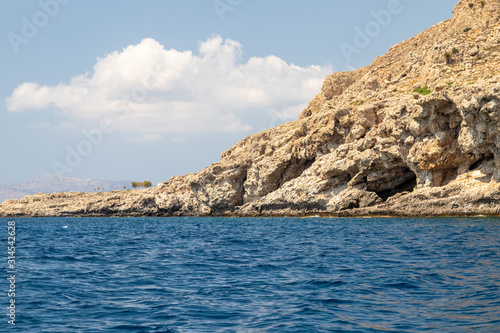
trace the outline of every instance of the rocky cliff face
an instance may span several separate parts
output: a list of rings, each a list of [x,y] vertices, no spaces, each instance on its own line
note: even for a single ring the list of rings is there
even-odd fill
[[[146,190],[120,191],[100,194],[70,193],[30,196],[18,201],[8,201],[0,206],[0,216],[132,215],[237,215],[244,216],[321,214],[347,216],[354,215],[396,215],[403,216],[500,214],[500,82],[500,25],[500,0],[469,0],[459,2],[454,11],[454,18],[438,24],[424,32],[391,48],[388,53],[376,59],[370,66],[351,72],[335,73],[326,78],[321,92],[301,114],[297,120],[248,137],[222,154],[220,161],[194,174],[174,177],[155,189]]]

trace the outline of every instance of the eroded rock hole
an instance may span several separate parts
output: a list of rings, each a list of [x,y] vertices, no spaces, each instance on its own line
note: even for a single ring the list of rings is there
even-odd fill
[[[243,175],[239,182],[239,187],[237,191],[239,192],[239,198],[236,204],[236,206],[242,206],[244,203],[244,198],[246,191],[245,192],[245,187],[244,185],[247,180],[248,176],[248,170],[246,170]]]
[[[289,165],[285,168],[281,174],[278,184],[277,188],[281,188],[283,184],[289,181],[298,177],[306,170],[315,162],[315,158],[310,159],[298,160],[292,160]]]
[[[383,201],[387,201],[391,197],[404,192],[412,192],[417,185],[417,178],[414,172],[407,168],[402,171],[401,174],[400,183],[394,187],[380,191],[375,192]]]
[[[456,179],[458,175],[458,168],[450,168],[452,169],[448,169],[443,172],[443,178],[441,183],[441,187],[442,186],[449,184],[452,181]]]

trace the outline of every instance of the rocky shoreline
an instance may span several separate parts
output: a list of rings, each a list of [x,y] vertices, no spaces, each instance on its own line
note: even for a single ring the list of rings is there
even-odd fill
[[[19,200],[9,200],[0,205],[0,217],[43,216],[340,216],[500,216],[500,0],[479,1],[459,1],[455,9],[453,18],[440,23],[420,34],[393,47],[369,66],[350,72],[334,73],[326,78],[321,92],[310,103],[297,120],[248,137],[222,154],[220,161],[194,174],[174,177],[154,189],[89,193],[75,192],[33,195]]]
[[[361,196],[355,195],[343,198],[342,202],[346,207],[355,206],[359,208],[347,208],[332,212],[311,209],[295,206],[269,207],[261,212],[249,211],[243,209],[212,214],[202,214],[177,211],[175,212],[161,211],[154,200],[157,195],[154,190],[140,190],[120,191],[113,193],[93,193],[73,192],[50,194],[41,194],[27,197],[21,200],[13,200],[5,203],[12,208],[11,214],[3,214],[3,217],[133,217],[148,216],[157,217],[182,216],[256,217],[282,217],[286,216],[305,217],[458,217],[491,216],[500,216],[500,184],[489,180],[494,163],[490,160],[482,163],[477,169],[462,175],[457,179],[445,186],[438,187],[417,189],[411,192],[402,192],[386,201],[377,204],[365,206],[360,200]],[[30,212],[26,213],[25,207],[30,207]],[[130,192],[125,195],[118,192]]]

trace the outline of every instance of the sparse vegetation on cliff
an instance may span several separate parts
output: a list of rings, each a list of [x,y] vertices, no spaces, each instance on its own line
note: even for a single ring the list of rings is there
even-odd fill
[[[134,189],[139,187],[148,188],[152,186],[152,183],[149,181],[145,181],[143,182],[132,182],[131,184]]]
[[[432,90],[430,90],[427,86],[425,87],[418,88],[413,90],[414,93],[418,93],[425,96],[430,94],[431,92],[432,94]]]

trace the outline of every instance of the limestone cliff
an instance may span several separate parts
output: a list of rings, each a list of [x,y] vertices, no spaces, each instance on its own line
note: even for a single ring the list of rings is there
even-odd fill
[[[220,161],[194,174],[174,177],[155,189],[145,190],[119,191],[107,193],[65,193],[33,196],[5,202],[0,208],[1,216],[146,215],[174,216],[181,215],[236,215],[243,216],[320,214],[345,216],[356,215],[398,215],[403,216],[500,214],[500,71],[500,0],[469,0],[459,2],[455,8],[453,18],[438,24],[424,32],[393,47],[369,66],[352,72],[335,73],[326,78],[322,89],[297,120],[248,137],[222,154]]]

